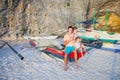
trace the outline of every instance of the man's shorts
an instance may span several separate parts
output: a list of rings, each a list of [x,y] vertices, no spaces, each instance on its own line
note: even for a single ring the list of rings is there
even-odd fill
[[[65,54],[69,54],[74,50],[74,46],[66,46],[65,50]]]

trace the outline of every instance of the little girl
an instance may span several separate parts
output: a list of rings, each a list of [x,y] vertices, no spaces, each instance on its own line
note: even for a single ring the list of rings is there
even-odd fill
[[[86,50],[85,46],[81,43],[81,39],[78,37],[76,37],[75,42],[74,46],[75,44],[75,49],[78,50],[80,50],[82,57],[83,55],[83,51],[87,51]]]

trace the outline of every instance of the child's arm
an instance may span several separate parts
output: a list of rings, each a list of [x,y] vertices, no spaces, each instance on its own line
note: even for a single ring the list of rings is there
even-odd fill
[[[83,55],[82,43],[80,43],[80,47],[79,50],[80,50],[82,57]]]
[[[86,52],[86,49],[84,45],[82,43],[82,47],[85,52]]]
[[[82,57],[83,55],[82,46],[81,48],[80,46],[80,50]]]

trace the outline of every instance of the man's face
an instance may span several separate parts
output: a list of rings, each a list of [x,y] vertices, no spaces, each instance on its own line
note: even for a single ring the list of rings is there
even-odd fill
[[[68,31],[70,33],[74,32],[73,31],[72,28],[69,28]]]

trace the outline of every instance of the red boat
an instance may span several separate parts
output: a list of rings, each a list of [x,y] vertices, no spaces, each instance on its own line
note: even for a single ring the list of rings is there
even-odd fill
[[[48,52],[50,54],[56,55],[55,56],[63,59],[64,57],[64,53],[65,55],[64,51],[55,49],[48,47],[45,49],[45,52]],[[78,59],[82,57],[82,53],[83,55],[86,54],[86,52],[80,53],[82,52],[77,52],[77,57]],[[69,60],[74,60],[74,52],[71,52],[69,55]]]
[[[34,41],[32,40],[29,41],[29,42],[32,46],[37,47]]]
[[[59,50],[48,47],[43,51],[47,54],[51,54],[62,59],[64,58],[64,54],[65,54],[63,50]],[[72,52],[69,54],[69,58],[70,62],[72,60],[74,60],[74,52]],[[77,57],[78,59],[82,57],[82,53],[83,55],[86,54],[86,52],[80,53],[82,52],[77,52]],[[29,41],[29,42],[32,46],[37,47],[34,41],[32,40]]]

